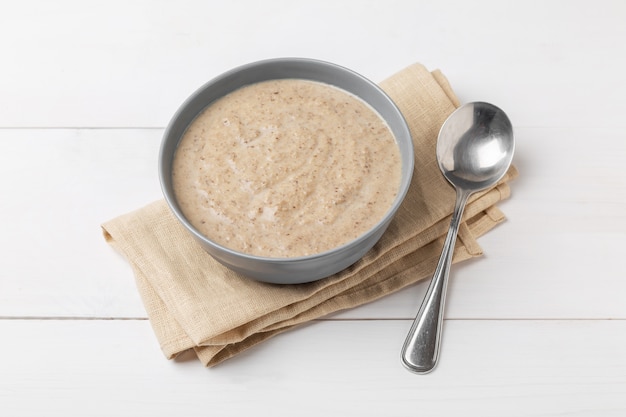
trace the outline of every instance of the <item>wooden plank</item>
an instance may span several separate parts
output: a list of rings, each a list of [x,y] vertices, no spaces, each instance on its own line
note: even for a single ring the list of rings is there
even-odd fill
[[[368,416],[421,414],[425,415],[538,416],[622,416],[626,411],[626,356],[622,353],[626,338],[626,321],[532,321],[448,320],[445,324],[444,342],[440,366],[432,374],[420,376],[409,373],[400,364],[399,351],[410,321],[320,321],[281,335],[215,368],[205,369],[191,355],[170,363],[161,356],[147,321],[0,320],[3,342],[0,347],[0,407],[3,415],[19,416],[202,415],[239,416],[244,414],[317,416],[321,415]]]
[[[293,3],[276,0],[265,2],[252,1],[224,2],[186,1],[184,6],[166,1],[146,7],[143,1],[115,0],[94,4],[69,0],[54,1],[36,0],[6,4],[0,19],[0,49],[3,59],[0,74],[0,127],[164,127],[183,100],[200,85],[232,67],[260,59],[287,56],[304,56],[332,61],[351,68],[378,82],[416,60],[430,67],[444,69],[463,101],[482,100],[495,102],[510,112],[516,123],[525,126],[625,126],[620,111],[626,88],[622,77],[626,52],[624,23],[626,12],[621,1],[516,3],[447,1],[427,2],[368,2],[365,7],[360,0]],[[470,17],[478,12],[484,25]]]
[[[19,177],[19,181],[0,181],[2,204],[3,215],[8,219],[0,236],[0,248],[11,255],[0,259],[0,316],[143,317],[145,313],[136,293],[131,272],[127,265],[101,238],[99,223],[161,198],[157,176],[157,156],[162,130],[155,129],[0,129],[0,145],[5,150],[0,157],[0,176],[7,179]],[[513,198],[501,205],[510,220],[481,239],[485,257],[453,267],[447,313],[449,318],[626,318],[626,305],[622,299],[626,289],[620,265],[621,251],[626,245],[626,166],[618,161],[626,152],[621,129],[520,129],[517,159],[521,175],[512,185]],[[410,318],[417,310],[426,285],[422,284],[378,302],[340,314],[337,318]],[[592,133],[599,148],[588,149],[586,140]],[[563,140],[570,144],[561,150]]]

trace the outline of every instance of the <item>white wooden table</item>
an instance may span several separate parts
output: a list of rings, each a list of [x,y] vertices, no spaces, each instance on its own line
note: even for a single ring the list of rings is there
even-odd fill
[[[356,416],[626,416],[626,105],[626,2],[620,1],[337,1],[138,1],[1,1],[0,14],[0,416],[237,416],[241,415]],[[259,59],[286,56],[312,57],[345,65],[378,82],[415,61],[444,70],[462,101],[490,101],[508,111],[516,130],[519,179],[512,184],[513,198],[501,205],[509,220],[480,240],[486,256],[454,267],[449,290],[441,363],[434,373],[424,376],[410,374],[400,363],[399,350],[426,288],[425,282],[368,305],[335,315],[281,335],[217,367],[206,370],[191,354],[172,362],[163,357],[141,304],[129,265],[101,238],[100,223],[161,198],[155,167],[163,127],[184,98],[204,82],[230,68]]]

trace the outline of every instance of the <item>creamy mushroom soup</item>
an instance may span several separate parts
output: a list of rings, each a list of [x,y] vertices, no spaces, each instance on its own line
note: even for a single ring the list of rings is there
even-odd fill
[[[355,239],[378,223],[390,208],[399,189],[401,170],[399,149],[389,128],[382,118],[365,102],[341,89],[322,83],[297,79],[285,79],[261,82],[243,87],[214,102],[196,117],[184,133],[174,157],[172,176],[175,195],[183,214],[198,231],[219,244],[237,251],[259,256],[281,258],[305,256],[326,251]]]

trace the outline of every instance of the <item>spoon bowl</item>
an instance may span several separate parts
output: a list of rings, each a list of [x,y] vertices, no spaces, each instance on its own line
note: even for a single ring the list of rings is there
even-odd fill
[[[515,144],[512,126],[508,117],[502,110],[492,104],[481,102],[474,102],[463,105],[450,115],[441,128],[438,139],[436,153],[439,166],[444,176],[456,189],[456,201],[449,229],[438,264],[417,316],[410,330],[402,350],[402,362],[412,372],[423,374],[432,371],[437,364],[440,348],[446,290],[455,242],[465,205],[471,194],[495,185],[506,173],[512,161]]]
[[[476,191],[490,187],[502,178],[510,166],[514,151],[514,141],[512,125],[506,114],[498,108],[490,104],[482,102],[467,103],[455,111],[441,127],[437,144],[437,158],[441,171],[449,182],[457,188]]]

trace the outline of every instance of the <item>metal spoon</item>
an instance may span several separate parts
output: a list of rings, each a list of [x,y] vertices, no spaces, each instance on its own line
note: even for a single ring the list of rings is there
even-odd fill
[[[439,261],[421,307],[410,330],[402,350],[402,362],[411,371],[422,374],[432,371],[436,365],[440,348],[446,290],[451,262],[457,234],[466,202],[471,194],[496,184],[505,174],[511,163],[515,147],[512,126],[506,114],[496,106],[481,101],[463,105],[450,115],[443,125],[439,134],[436,153],[438,162],[443,175],[456,189],[456,201],[450,226]]]

